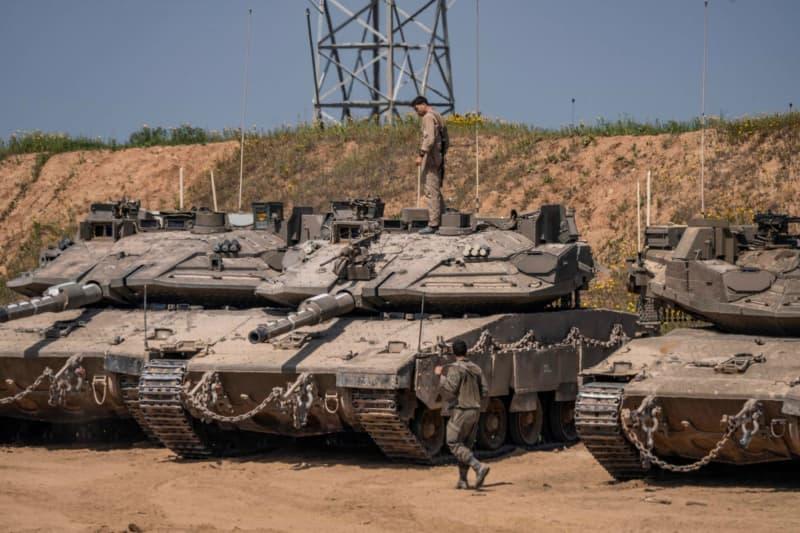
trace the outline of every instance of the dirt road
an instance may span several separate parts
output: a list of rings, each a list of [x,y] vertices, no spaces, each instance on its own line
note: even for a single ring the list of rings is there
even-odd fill
[[[2,531],[156,531],[321,531],[332,532],[385,531],[572,531],[576,530],[653,531],[712,531],[796,530],[800,525],[797,513],[797,468],[748,469],[744,472],[721,468],[694,478],[664,477],[646,482],[613,483],[580,444],[567,450],[518,453],[493,461],[487,487],[479,492],[454,491],[455,468],[446,466],[428,468],[399,466],[388,463],[375,453],[361,453],[357,462],[349,452],[321,449],[297,451],[283,450],[252,458],[202,462],[177,462],[169,451],[144,445],[120,449],[0,447],[0,514]]]

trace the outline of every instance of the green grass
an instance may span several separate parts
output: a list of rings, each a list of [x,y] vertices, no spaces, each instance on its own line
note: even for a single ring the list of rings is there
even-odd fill
[[[792,132],[796,135],[800,132],[800,113],[796,112],[786,113],[749,117],[729,121],[723,120],[713,122],[713,127],[726,137],[729,142],[740,142],[749,138],[755,134],[765,134],[780,130]]]
[[[0,160],[12,155],[35,153],[48,153],[52,154],[84,150],[116,150],[128,148],[193,144],[204,144],[239,138],[239,130],[227,129],[221,132],[211,131],[185,124],[175,128],[151,127],[145,125],[131,134],[126,143],[120,143],[113,139],[92,138],[84,136],[73,136],[63,133],[54,133],[38,131],[22,132],[12,135],[6,140],[0,138]]]
[[[416,176],[413,158],[419,133],[419,122],[415,116],[405,116],[390,126],[366,120],[319,127],[305,123],[264,132],[251,132],[246,135],[243,204],[267,197],[277,200],[323,208],[328,198],[377,194],[388,200],[399,197],[406,201],[413,199],[408,187],[409,179]],[[471,150],[476,125],[485,139],[492,138],[497,145],[486,167],[496,169],[494,174],[486,177],[486,187],[500,192],[513,186],[523,174],[534,173],[545,188],[555,185],[544,165],[568,164],[575,153],[596,144],[596,138],[626,135],[673,135],[698,130],[701,126],[700,120],[641,123],[625,117],[615,121],[598,120],[596,124],[557,129],[547,129],[471,116],[454,115],[447,118],[453,150]],[[742,135],[785,129],[800,123],[800,114],[785,114],[735,120],[709,119],[708,127],[729,136],[743,131]],[[218,197],[223,208],[236,209],[235,201],[238,196],[239,153],[216,167]],[[471,198],[472,161],[452,156],[448,162],[448,175],[453,181],[454,206],[466,207]],[[210,205],[211,196],[209,184],[202,180],[188,194],[199,205]],[[564,139],[572,139],[571,146],[550,154],[540,142]],[[615,162],[620,171],[633,167],[640,151],[638,145],[632,154]],[[524,168],[511,167],[509,161],[525,160]]]
[[[221,132],[205,130],[205,129],[185,124],[175,128],[168,128],[158,127],[152,128],[145,126],[130,135],[128,141],[122,148],[197,144],[205,144],[239,138],[239,130],[226,129]]]
[[[237,129],[225,129],[221,131],[212,131],[186,124],[172,128],[144,126],[131,134],[125,143],[116,140],[38,131],[20,132],[0,141],[0,160],[10,155],[45,152],[52,154],[78,150],[123,149],[127,148],[210,143],[238,139],[241,132]],[[581,137],[585,147],[591,143],[593,137],[606,137],[610,136],[676,134],[699,130],[702,126],[699,118],[686,121],[665,121],[641,122],[624,116],[616,120],[599,119],[593,124],[582,124],[553,129],[542,128],[532,125],[458,115],[448,117],[449,128],[457,134],[472,132],[477,125],[483,133],[509,138],[523,138],[528,142],[550,138]],[[396,130],[402,137],[404,131],[417,133],[418,125],[416,117],[408,115],[397,120],[393,126],[381,125],[372,120],[361,120],[320,128],[307,123],[264,131],[246,131],[247,139],[278,139],[291,137],[294,142],[309,143],[324,141],[372,141],[376,135],[385,135],[387,130]],[[717,130],[734,139],[760,132],[765,132],[784,127],[800,127],[800,113],[783,113],[736,119],[708,118],[708,128]]]
[[[84,150],[105,149],[111,146],[110,142],[81,136],[74,137],[63,133],[48,133],[37,131],[24,132],[10,136],[8,140],[0,139],[0,159],[15,154],[40,153],[44,152],[53,153],[60,153],[69,151]]]

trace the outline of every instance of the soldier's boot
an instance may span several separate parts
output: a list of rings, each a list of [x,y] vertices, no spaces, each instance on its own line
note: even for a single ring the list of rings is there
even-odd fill
[[[476,477],[475,488],[477,489],[481,488],[490,470],[489,466],[485,464],[480,462],[475,458],[473,458],[470,463],[470,465],[476,473]]]
[[[459,464],[458,469],[459,467],[459,479],[456,488],[460,490],[465,489],[469,489],[468,476],[469,469],[469,465]]]

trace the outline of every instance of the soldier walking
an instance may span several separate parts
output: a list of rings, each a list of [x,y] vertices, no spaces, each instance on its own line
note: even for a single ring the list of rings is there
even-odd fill
[[[442,192],[445,163],[445,157],[449,144],[449,138],[443,117],[430,106],[427,99],[423,96],[418,96],[411,102],[417,114],[422,118],[422,140],[416,163],[421,169],[424,181],[424,190],[429,216],[429,222],[427,227],[420,230],[419,234],[431,234],[436,232],[441,222],[441,216],[445,208]]]
[[[440,387],[446,397],[451,399],[451,415],[446,428],[446,443],[458,461],[459,477],[456,489],[469,489],[468,477],[469,467],[473,468],[476,474],[475,489],[481,488],[490,470],[489,466],[478,461],[472,451],[476,439],[480,414],[481,400],[487,397],[489,392],[487,383],[479,366],[467,359],[467,347],[464,341],[456,340],[452,346],[456,361],[447,367],[446,374],[441,366],[435,367],[435,373],[440,376]]]

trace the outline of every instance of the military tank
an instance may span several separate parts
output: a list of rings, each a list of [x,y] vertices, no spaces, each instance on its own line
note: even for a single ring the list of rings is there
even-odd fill
[[[440,395],[434,367],[452,360],[451,342],[457,338],[467,341],[471,355],[489,378],[492,393],[483,408],[477,441],[484,450],[498,450],[509,441],[526,447],[540,443],[544,425],[556,440],[576,439],[573,416],[578,371],[598,363],[636,331],[636,315],[580,308],[580,293],[595,274],[590,246],[579,239],[573,212],[559,205],[546,205],[535,211],[495,220],[457,212],[445,213],[438,235],[420,235],[416,231],[427,224],[426,210],[404,209],[398,218],[386,218],[380,199],[334,202],[330,213],[302,216],[301,242],[285,250],[282,273],[261,283],[254,291],[271,309],[227,312],[206,310],[191,314],[195,331],[186,330],[171,313],[151,314],[147,319],[154,331],[166,330],[163,341],[153,340],[143,367],[140,388],[141,401],[152,407],[144,415],[146,425],[167,446],[182,457],[205,457],[213,453],[216,441],[205,433],[209,427],[275,436],[299,437],[324,435],[367,434],[389,458],[423,463],[436,461],[442,451],[448,404]],[[141,364],[141,360],[112,347],[108,356],[116,366]],[[185,358],[176,347],[182,343],[200,350]]]
[[[694,319],[703,327],[673,329],[665,335],[633,340],[598,365],[583,371],[576,410],[578,432],[589,450],[614,478],[625,479],[644,476],[652,467],[678,472],[692,472],[714,461],[738,465],[795,460],[800,454],[800,432],[797,425],[800,412],[800,362],[796,357],[800,344],[800,239],[790,229],[800,218],[773,213],[757,214],[752,225],[733,226],[722,220],[698,219],[684,226],[656,226],[646,229],[646,247],[629,271],[630,288],[639,294],[644,320],[650,323],[664,322],[667,313],[676,311]]]
[[[282,204],[268,201],[254,204],[252,213],[227,215],[203,209],[180,212],[159,212],[142,209],[139,202],[125,201],[93,204],[75,239],[66,238],[41,253],[39,267],[8,282],[8,287],[30,299],[0,307],[0,417],[6,417],[5,427],[14,419],[83,426],[96,421],[133,417],[142,422],[138,401],[138,368],[114,367],[106,355],[116,350],[144,354],[150,333],[158,337],[162,331],[148,329],[142,307],[145,302],[152,311],[173,310],[172,318],[191,330],[192,313],[201,308],[243,308],[262,303],[253,290],[262,282],[280,273],[282,257],[287,246],[298,240],[300,218],[312,210],[296,206],[288,220],[284,218]]]

